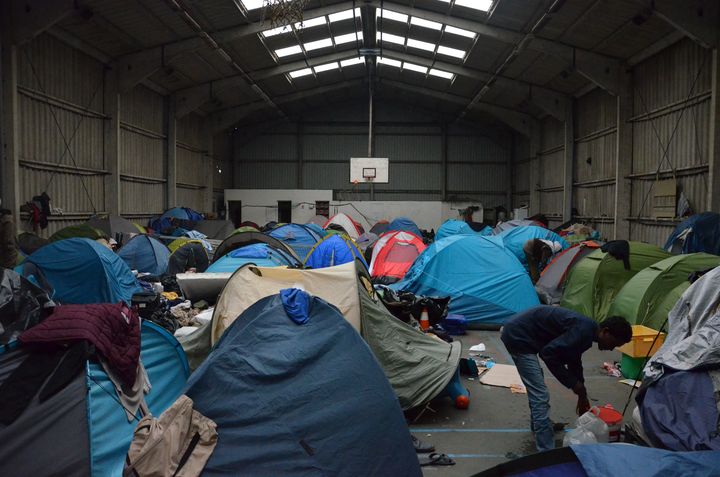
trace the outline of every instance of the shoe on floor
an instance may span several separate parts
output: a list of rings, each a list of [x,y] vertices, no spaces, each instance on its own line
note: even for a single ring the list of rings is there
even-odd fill
[[[420,440],[411,434],[413,445],[415,449],[416,453],[432,453],[435,449],[434,445],[430,444],[431,443],[426,443]]]

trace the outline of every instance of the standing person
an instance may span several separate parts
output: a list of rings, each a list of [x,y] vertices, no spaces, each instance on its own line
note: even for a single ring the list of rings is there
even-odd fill
[[[549,262],[553,255],[561,251],[562,247],[560,243],[543,239],[531,239],[524,243],[523,248],[528,264],[531,279],[534,285],[539,280],[541,272]]]
[[[16,236],[15,222],[12,212],[8,209],[0,209],[0,267],[9,268],[13,268],[17,265],[18,251]]]
[[[550,306],[539,306],[514,315],[504,324],[501,334],[501,338],[514,362],[527,391],[533,430],[538,451],[554,449],[554,435],[553,428],[549,415],[550,406],[548,393],[538,356],[543,360],[552,374],[566,387],[574,392],[578,398],[576,410],[579,416],[590,408],[584,381],[581,355],[592,346],[592,342],[597,342],[599,350],[611,350],[632,340],[632,328],[623,317],[613,316],[598,324],[591,319],[571,310]]]

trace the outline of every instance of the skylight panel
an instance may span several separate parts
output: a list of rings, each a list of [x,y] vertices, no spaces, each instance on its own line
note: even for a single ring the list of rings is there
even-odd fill
[[[356,16],[360,17],[360,9],[356,7],[355,12],[351,9],[343,11],[328,15],[329,21],[331,22],[335,22],[353,18]]]
[[[309,75],[312,74],[312,70],[310,68],[307,68],[303,69],[290,72],[289,75],[292,79],[296,78]]]
[[[417,65],[412,63],[404,62],[403,67],[403,69],[425,74],[428,72],[428,68],[420,65]]]
[[[455,0],[455,6],[460,6],[473,9],[478,10],[485,12],[489,11],[493,3],[493,0]]]
[[[437,54],[440,54],[450,56],[461,59],[465,57],[466,53],[465,51],[453,48],[442,46],[438,46]]]
[[[336,45],[343,44],[356,41],[356,38],[361,41],[363,40],[363,36],[362,32],[357,32],[357,38],[355,33],[351,33],[340,35],[334,37],[335,43]]]
[[[385,9],[376,9],[376,16],[381,17],[384,19],[387,19],[404,23],[407,23],[408,19],[408,15],[400,13]]]
[[[382,57],[380,57],[378,61],[379,61],[379,63],[394,67],[399,68],[403,65],[400,61],[388,58]]]
[[[414,25],[431,29],[436,30],[441,30],[443,24],[436,22],[427,20],[413,16],[410,21],[411,24]]]
[[[333,62],[314,67],[314,69],[315,73],[319,73],[336,69],[339,69],[339,65],[337,62]]]
[[[447,33],[461,36],[473,39],[478,35],[474,32],[458,28],[448,25],[446,25],[445,29],[445,33]]]
[[[428,73],[430,75],[440,77],[446,79],[451,79],[455,76],[453,75],[455,74],[441,70],[431,68]]]
[[[326,24],[326,20],[324,16],[321,16],[316,18],[305,20],[302,22],[296,22],[294,25],[296,29],[303,29]]]
[[[409,38],[407,40],[407,46],[410,47],[432,52],[435,50],[436,45],[432,43],[427,42]]]
[[[265,38],[291,32],[291,27],[288,25],[284,25],[286,26],[283,26],[268,30],[261,32],[261,33]]]
[[[405,45],[405,37],[400,36],[386,33],[377,32],[377,38],[384,42],[397,44],[401,45]]]
[[[246,10],[250,11],[251,10],[257,9],[263,7],[265,1],[261,0],[242,0],[242,3]],[[271,3],[276,3],[275,1],[271,1]]]
[[[318,49],[323,48],[329,47],[333,45],[331,37],[323,39],[306,43],[304,45],[306,51],[310,51]]]
[[[275,54],[279,57],[283,57],[296,54],[302,53],[302,48],[298,45],[293,45],[293,46],[282,48],[275,50]]]
[[[365,63],[365,59],[362,57],[355,57],[344,60],[341,61],[340,64],[343,68],[351,66]]]

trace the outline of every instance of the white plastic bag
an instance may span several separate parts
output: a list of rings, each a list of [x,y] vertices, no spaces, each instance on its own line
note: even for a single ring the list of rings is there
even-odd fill
[[[607,424],[599,418],[600,411],[597,407],[593,407],[577,419],[575,428],[567,432],[563,440],[563,446],[580,444],[607,443],[609,438],[609,430]]]

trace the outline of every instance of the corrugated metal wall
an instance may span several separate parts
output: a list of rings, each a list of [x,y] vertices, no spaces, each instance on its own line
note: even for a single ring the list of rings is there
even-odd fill
[[[630,203],[621,205],[620,220],[630,219],[630,239],[663,245],[679,219],[658,219],[653,215],[654,194],[658,180],[676,178],[679,193],[683,192],[696,212],[706,210],[708,193],[708,171],[712,52],[685,38],[632,68],[633,112],[629,121],[632,133],[632,157],[620,158],[631,162],[630,180],[631,184]],[[600,89],[596,89],[575,100],[575,155],[573,185],[573,206],[577,211],[576,219],[592,224],[604,237],[611,238],[614,234],[614,201],[616,178],[617,130],[617,98]],[[548,117],[541,121],[540,174],[540,210],[547,215],[554,216],[562,211],[563,143],[563,123]],[[514,174],[514,189],[521,190],[525,180],[517,161]],[[527,139],[517,143],[520,150],[528,145]]]
[[[205,211],[205,198],[210,177],[208,177],[210,170],[207,166],[208,156],[208,146],[209,136],[203,123],[203,118],[195,114],[190,114],[177,121],[177,204],[200,211]]]
[[[109,107],[104,104],[106,65],[49,35],[43,34],[19,48],[17,57],[18,73],[19,176],[21,201],[27,201],[43,192],[50,194],[53,211],[48,228],[40,232],[46,236],[65,226],[86,221],[91,214],[107,212],[106,179],[113,170],[106,157],[105,146]],[[121,214],[140,222],[165,210],[167,190],[167,98],[140,85],[120,97],[120,142],[119,146]],[[208,153],[210,137],[204,119],[194,113],[177,121],[177,204],[205,211],[210,192],[206,186],[212,179]],[[233,185],[230,171],[219,180],[220,188]],[[225,158],[230,149],[229,144],[225,149]],[[32,229],[28,223],[23,228]]]
[[[129,92],[121,96],[120,106],[121,130],[120,135],[121,205],[121,214],[142,221],[165,210],[167,164],[166,160],[167,148],[167,124],[165,110],[165,97],[143,86],[138,86]]]
[[[50,205],[63,215],[54,214],[43,234],[47,235],[104,208],[104,177],[108,171],[103,160],[103,123],[105,117],[103,107],[103,64],[45,35],[40,36],[19,48],[17,57],[18,71],[20,190],[21,201],[29,201],[34,196],[46,191],[52,200]],[[69,144],[69,154],[65,142]]]
[[[708,131],[711,78],[711,51],[701,47],[689,39],[685,39],[636,66],[633,71],[634,90],[633,107],[633,152],[632,179],[631,238],[658,244],[664,243],[676,223],[659,221],[652,218],[654,184],[657,178],[656,173],[661,171],[660,178],[676,178],[678,186],[686,195],[694,209],[698,211],[705,210],[707,197],[708,163]]]
[[[550,219],[550,226],[553,227],[562,223],[563,201],[564,155],[564,123],[549,116],[540,121],[541,135],[539,158],[539,190],[540,210]]]
[[[454,200],[480,201],[485,207],[510,206],[506,201],[511,140],[509,132],[486,137],[465,125],[448,127],[445,147],[442,122],[427,115],[419,119],[402,108],[383,105],[384,111],[378,115],[374,133],[374,156],[390,158],[390,184],[375,184],[375,200],[443,200],[443,157],[446,153],[447,169],[446,198]],[[235,187],[265,189],[282,188],[333,189],[338,200],[366,200],[370,198],[368,185],[352,186],[349,182],[349,157],[367,157],[367,125],[360,118],[366,117],[361,105],[354,105],[335,121],[331,114],[310,113],[299,123],[281,124],[251,139],[235,135]]]
[[[590,224],[604,237],[612,237],[614,232],[614,218],[616,134],[617,104],[616,98],[601,89],[596,89],[577,99],[575,111],[575,154],[573,188],[573,206],[577,211],[577,219]]]
[[[511,175],[512,179],[512,208],[522,207],[529,204],[530,196],[530,168],[532,163],[533,157],[531,156],[529,139],[520,135],[516,135],[515,151],[513,162]]]

